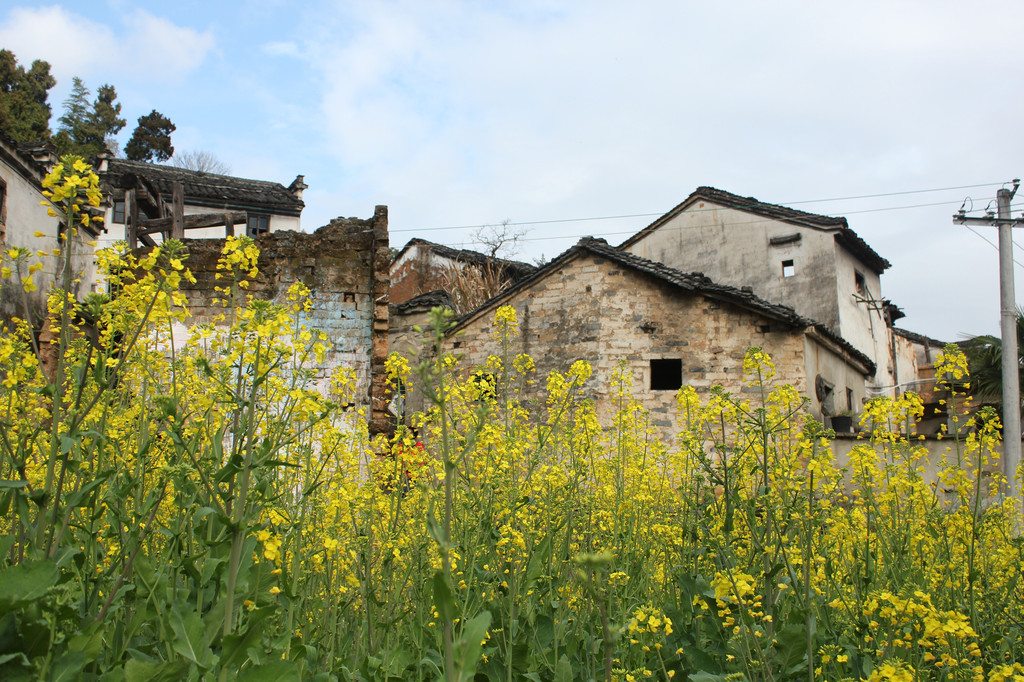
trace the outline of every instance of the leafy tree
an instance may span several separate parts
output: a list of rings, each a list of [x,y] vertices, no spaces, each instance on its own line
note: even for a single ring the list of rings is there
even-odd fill
[[[174,149],[171,140],[171,134],[177,127],[166,117],[154,109],[150,114],[140,117],[137,126],[125,147],[125,154],[128,159],[136,161],[166,161],[174,155]]]
[[[968,366],[971,379],[971,391],[980,401],[1002,408],[1002,346],[1000,337],[984,335],[970,338],[962,344],[968,360]],[[1024,313],[1024,309],[1017,309],[1016,326],[1018,349],[1018,368],[1020,385],[1024,387]]]
[[[90,92],[81,79],[75,76],[71,93],[64,103],[64,112],[59,120],[61,127],[52,140],[61,155],[70,153],[85,157],[91,156],[116,146],[115,135],[125,126],[126,120],[119,117],[122,105],[116,102],[117,93],[113,85],[105,84],[98,89],[96,98],[90,106]]]
[[[229,166],[208,152],[200,150],[175,154],[172,160],[172,165],[178,168],[189,170],[222,175],[228,175],[232,172]]]
[[[36,59],[28,70],[18,64],[15,56],[11,51],[4,49],[0,51],[0,127],[13,138],[20,142],[31,142],[50,139],[49,121],[51,114],[51,108],[47,101],[49,90],[56,84],[56,80],[50,73],[50,63]]]

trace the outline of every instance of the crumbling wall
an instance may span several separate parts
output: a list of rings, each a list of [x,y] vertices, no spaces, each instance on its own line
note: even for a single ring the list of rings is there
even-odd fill
[[[327,333],[330,346],[317,375],[318,380],[328,377],[339,366],[351,367],[357,376],[357,393],[363,405],[369,406],[370,433],[386,432],[391,428],[387,412],[385,361],[388,353],[388,316],[390,251],[388,247],[387,206],[378,206],[371,219],[339,218],[311,234],[288,231],[272,232],[254,239],[260,250],[259,274],[248,290],[257,298],[284,302],[289,287],[296,282],[304,283],[312,292],[312,308],[304,322]],[[188,265],[196,279],[195,285],[184,281],[182,290],[190,299],[190,324],[211,323],[225,310],[213,302],[217,297],[216,265],[224,244],[224,239],[184,239],[189,254]]]

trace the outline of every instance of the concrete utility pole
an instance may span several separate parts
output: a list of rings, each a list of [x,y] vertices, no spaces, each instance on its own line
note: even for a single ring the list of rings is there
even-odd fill
[[[1013,190],[1002,188],[997,191],[998,216],[992,216],[990,211],[985,218],[968,218],[962,208],[953,218],[955,224],[986,226],[998,226],[1001,320],[1002,376],[1004,471],[1008,484],[1008,495],[1015,496],[1018,492],[1014,478],[1021,459],[1021,439],[1019,367],[1017,335],[1017,316],[1014,281],[1012,227],[1024,225],[1024,219],[1013,220],[1010,215],[1010,203],[1020,184],[1020,179],[1013,179]]]

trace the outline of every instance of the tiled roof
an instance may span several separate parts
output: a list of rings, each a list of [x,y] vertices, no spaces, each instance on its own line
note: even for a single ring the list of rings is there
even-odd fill
[[[439,289],[421,294],[403,302],[390,304],[390,308],[393,312],[400,313],[404,313],[410,310],[423,307],[431,308],[438,307],[445,307],[450,309],[454,309],[454,302],[450,294],[446,291]]]
[[[182,181],[186,203],[214,208],[243,209],[262,209],[276,214],[299,215],[305,204],[283,185],[276,182],[248,179],[184,169],[162,165],[111,158],[103,178],[108,185],[115,187],[123,187],[129,184],[126,176],[135,175],[142,176],[149,180],[160,193],[170,198],[174,182]]]
[[[911,341],[922,345],[940,348],[946,346],[945,342],[917,333],[897,327],[893,327],[892,331],[897,335],[907,339]]]
[[[527,288],[579,255],[589,252],[683,290],[699,294],[708,298],[725,302],[753,311],[780,322],[793,329],[805,329],[811,326],[821,335],[837,345],[873,373],[876,367],[871,359],[824,325],[802,316],[788,306],[772,303],[755,295],[749,290],[716,283],[702,273],[697,272],[687,273],[667,266],[661,263],[642,258],[619,248],[611,246],[603,239],[586,237],[528,277],[520,281],[483,304],[480,308],[461,317],[455,330],[471,319],[494,307],[515,293]]]
[[[55,154],[51,145],[47,142],[25,143],[18,142],[8,135],[6,131],[0,129],[0,144],[9,163],[20,165],[19,172],[27,177],[38,176],[35,182],[41,181],[48,171],[48,165],[41,159],[55,160]]]
[[[472,264],[482,267],[491,264],[499,266],[503,272],[507,273],[515,280],[528,276],[537,270],[536,266],[524,262],[488,256],[482,253],[466,249],[458,249],[419,238],[412,238],[395,257],[396,262],[408,250],[414,246],[421,246],[440,256],[454,261]]]
[[[618,248],[626,248],[673,218],[697,200],[702,199],[718,205],[793,224],[836,233],[836,240],[849,251],[859,258],[876,272],[881,273],[892,265],[876,252],[850,228],[845,218],[821,215],[760,201],[753,197],[745,197],[712,187],[703,186],[698,188],[682,202],[649,225],[620,244]]]

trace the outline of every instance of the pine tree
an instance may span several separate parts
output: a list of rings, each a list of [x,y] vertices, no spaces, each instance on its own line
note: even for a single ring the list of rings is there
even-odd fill
[[[138,118],[138,124],[124,150],[127,158],[136,161],[166,161],[173,156],[174,151],[170,135],[177,127],[166,117],[154,109],[150,114]]]
[[[100,87],[96,98],[90,106],[90,92],[81,79],[75,76],[71,93],[64,103],[64,112],[59,120],[61,128],[52,139],[60,154],[74,153],[86,158],[105,150],[110,146],[116,144],[114,137],[125,125],[125,119],[119,118],[121,104],[116,102],[116,89],[111,85],[107,84]]]
[[[126,120],[119,117],[121,110],[121,104],[116,102],[117,95],[114,86],[107,84],[100,87],[97,92],[97,96],[88,119],[91,133],[94,137],[90,141],[93,145],[98,145],[102,148],[111,149],[116,143],[115,136],[126,126]]]
[[[0,128],[18,142],[32,142],[50,139],[49,121],[51,114],[51,108],[47,101],[50,89],[56,84],[56,80],[50,73],[50,63],[40,60],[35,60],[27,71],[24,67],[18,64],[15,56],[11,51],[4,49],[0,51]]]

